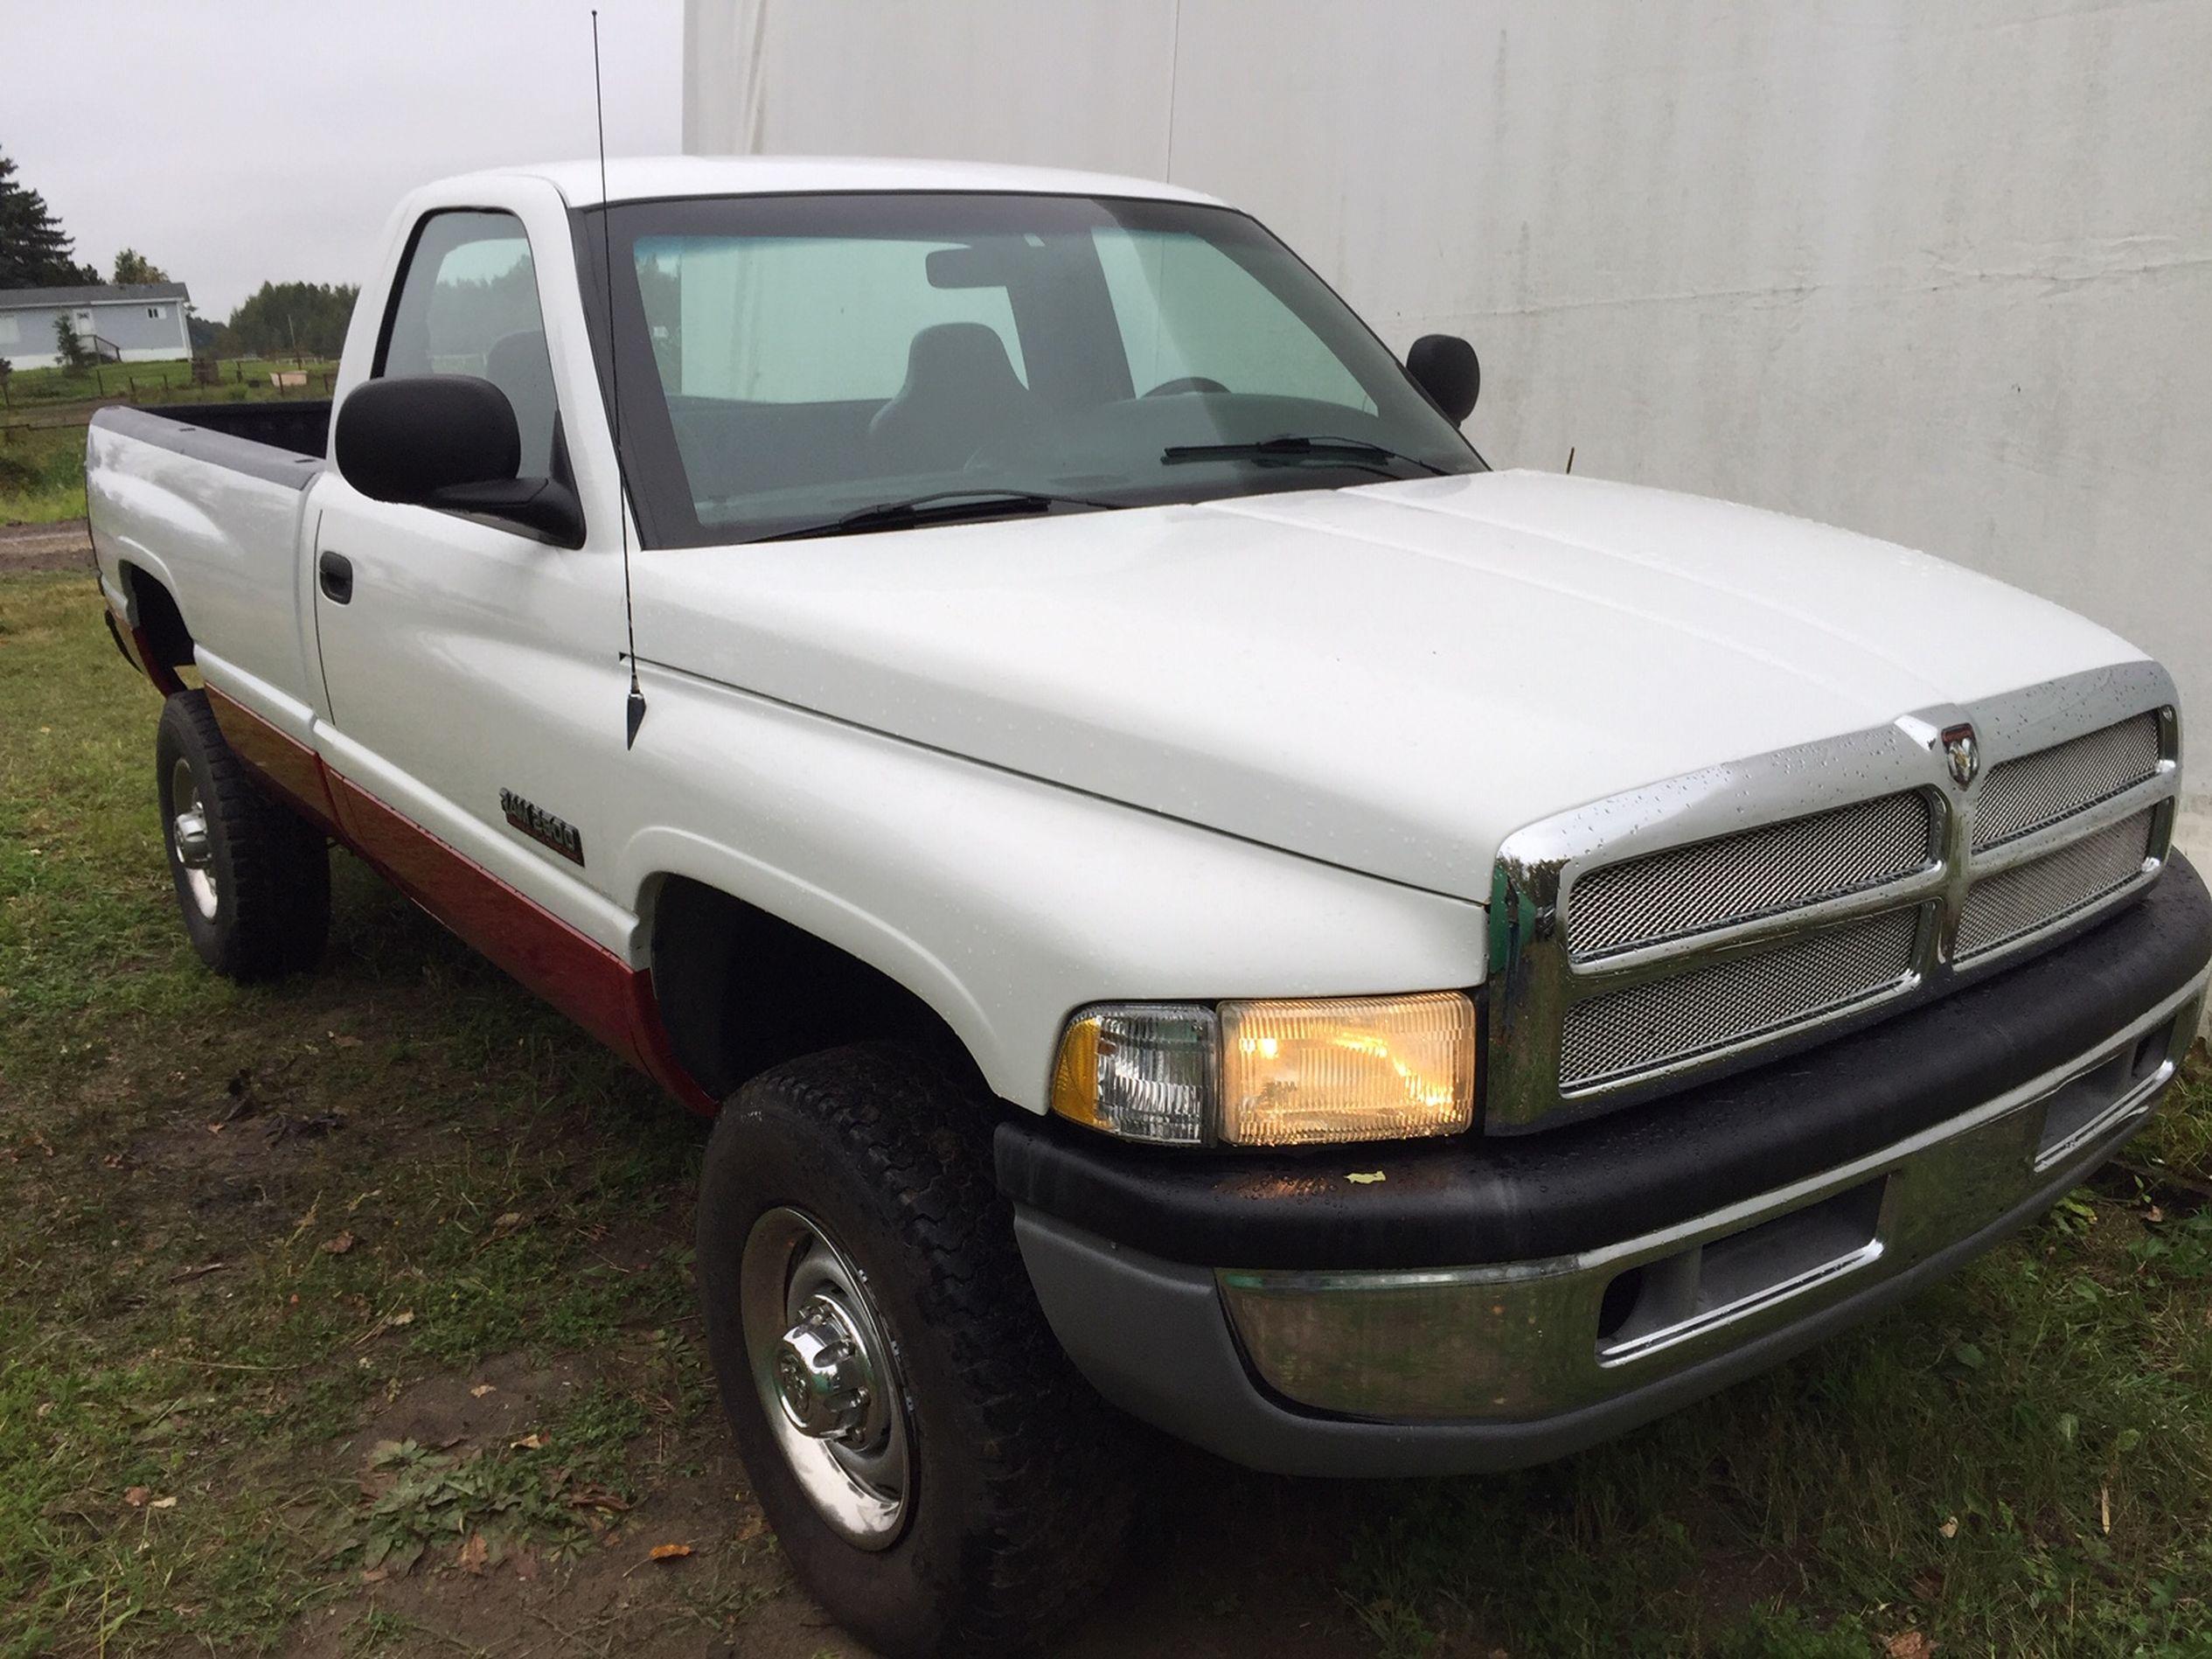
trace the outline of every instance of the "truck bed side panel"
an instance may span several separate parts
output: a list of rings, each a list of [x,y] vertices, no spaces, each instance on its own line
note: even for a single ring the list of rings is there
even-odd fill
[[[183,615],[205,678],[294,736],[305,738],[307,718],[323,703],[301,533],[319,458],[135,409],[107,409],[96,415],[88,436],[87,487],[89,518],[103,582],[115,600],[129,593],[122,566],[133,566],[166,588]]]

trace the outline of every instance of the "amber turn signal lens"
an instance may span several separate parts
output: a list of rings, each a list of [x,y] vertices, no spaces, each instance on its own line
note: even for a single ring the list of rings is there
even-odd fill
[[[1200,1005],[1120,1005],[1086,1010],[1071,1022],[1063,1038],[1053,1084],[1052,1106],[1057,1114],[1128,1140],[1174,1144],[1197,1144],[1205,1140],[1215,1072],[1215,1018],[1212,1009]]]
[[[1221,1083],[1218,1132],[1223,1142],[1252,1146],[1290,1146],[1450,1134],[1471,1126],[1476,1097],[1477,1034],[1473,1004],[1461,993],[1442,993],[1404,997],[1230,1001],[1219,1005]]]

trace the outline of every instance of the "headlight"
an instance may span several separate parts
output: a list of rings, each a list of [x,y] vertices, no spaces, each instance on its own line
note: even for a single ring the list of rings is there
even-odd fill
[[[1449,1134],[1468,1128],[1475,1115],[1477,1037],[1473,1003],[1458,992],[1409,996],[1228,1001],[1218,1005],[1132,1004],[1088,1008],[1071,1022],[1062,1042],[1054,1081],[1051,1106],[1059,1115],[1127,1139],[1160,1143],[1289,1146]]]

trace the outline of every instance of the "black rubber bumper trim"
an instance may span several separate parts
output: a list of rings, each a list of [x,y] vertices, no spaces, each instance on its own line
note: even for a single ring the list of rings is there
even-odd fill
[[[1018,1209],[1016,1233],[1047,1318],[1078,1369],[1107,1399],[1153,1426],[1231,1460],[1265,1472],[1306,1476],[1378,1478],[1492,1472],[1550,1461],[1620,1434],[1770,1366],[1928,1286],[2034,1221],[2143,1126],[2139,1118],[2078,1156],[1999,1220],[1901,1272],[1736,1348],[1593,1404],[1545,1418],[1514,1421],[1378,1422],[1309,1412],[1281,1402],[1252,1376],[1228,1324],[1211,1271],[1164,1261]]]
[[[2178,854],[2146,896],[2067,944],[1934,1003],[1783,1061],[1580,1125],[1521,1137],[1357,1146],[1285,1154],[1193,1154],[1125,1146],[1055,1119],[1023,1117],[1002,1123],[994,1146],[999,1185],[1017,1206],[1169,1261],[1256,1269],[1464,1266],[1566,1254],[1666,1227],[1878,1150],[2025,1083],[2081,1054],[2186,985],[2212,956],[2212,896]]]

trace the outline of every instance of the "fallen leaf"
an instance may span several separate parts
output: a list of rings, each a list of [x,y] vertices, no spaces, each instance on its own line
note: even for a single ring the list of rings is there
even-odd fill
[[[664,1561],[685,1558],[692,1554],[692,1547],[687,1544],[664,1543],[652,1547],[649,1553],[649,1558],[655,1561]]]
[[[535,1432],[526,1436],[511,1442],[511,1449],[539,1450],[549,1444],[547,1437],[541,1432]]]
[[[344,1254],[352,1249],[356,1242],[355,1237],[349,1231],[342,1230],[323,1243],[319,1248],[323,1253],[337,1256]]]
[[[1936,1644],[1923,1634],[1916,1629],[1902,1632],[1888,1639],[1883,1648],[1889,1659],[1930,1659],[1936,1650]]]
[[[360,1581],[365,1584],[373,1584],[384,1581],[388,1576],[387,1571],[381,1567],[364,1570],[360,1575]]]
[[[360,1047],[362,1040],[357,1036],[347,1035],[334,1035],[331,1039],[334,1047],[340,1049],[351,1049]]]
[[[148,1506],[150,1509],[162,1510],[173,1509],[177,1506],[179,1500],[176,1495],[172,1495],[154,1500]]]
[[[1384,1182],[1387,1178],[1386,1173],[1381,1170],[1373,1172],[1349,1172],[1346,1178],[1347,1182],[1356,1184],[1370,1184]]]
[[[2162,1223],[2165,1218],[2163,1210],[2160,1206],[2153,1204],[2149,1208],[2146,1216],[2148,1222],[2153,1224]]]
[[[496,1231],[509,1231],[521,1225],[525,1218],[520,1212],[509,1211],[503,1213],[496,1218],[493,1225]]]
[[[481,1531],[472,1533],[461,1548],[456,1558],[457,1565],[464,1571],[473,1575],[482,1576],[487,1564],[489,1551],[486,1541]]]
[[[1939,1535],[1947,1540],[1955,1537],[1959,1529],[1958,1516],[1953,1516],[1947,1518],[1938,1528]]]
[[[487,1383],[473,1386],[470,1391],[472,1397],[480,1399],[497,1391],[495,1386]]]
[[[150,1489],[143,1486],[133,1486],[126,1489],[124,1502],[132,1508],[144,1508],[150,1496]]]
[[[2111,1530],[2111,1508],[2109,1485],[2100,1486],[2100,1516],[2103,1532],[2108,1536]]]

